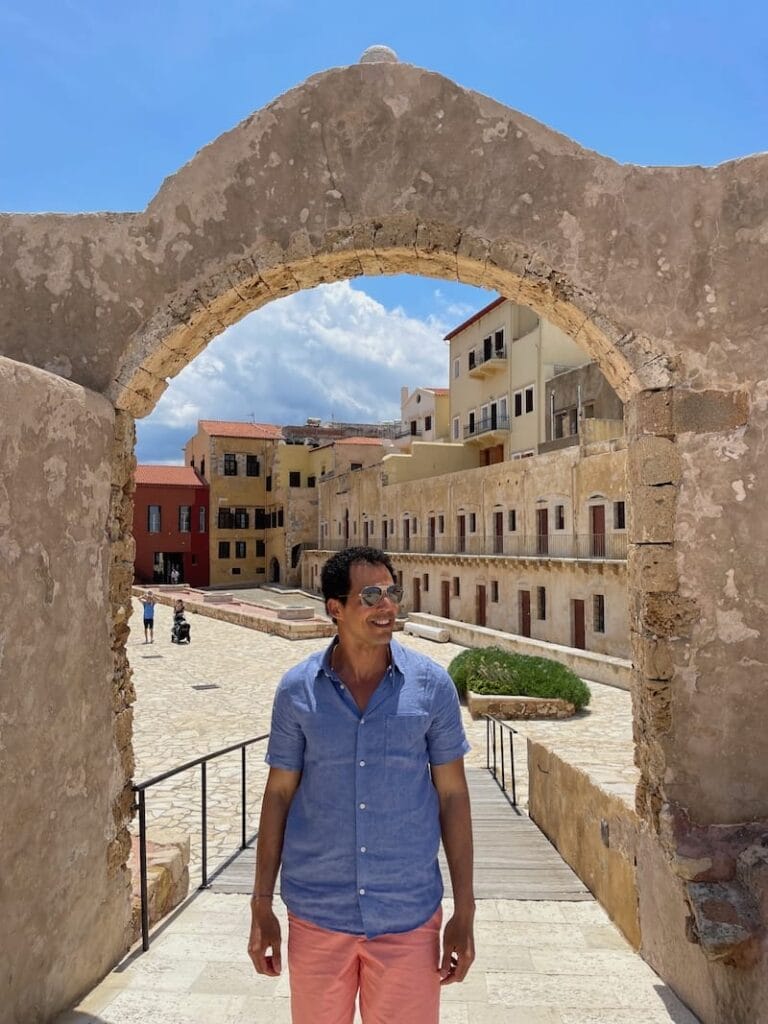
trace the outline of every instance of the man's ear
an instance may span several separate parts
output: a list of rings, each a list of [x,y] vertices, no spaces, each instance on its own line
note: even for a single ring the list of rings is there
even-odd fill
[[[343,607],[342,603],[337,598],[329,598],[326,604],[326,612],[332,619],[335,622],[338,616],[339,609]]]

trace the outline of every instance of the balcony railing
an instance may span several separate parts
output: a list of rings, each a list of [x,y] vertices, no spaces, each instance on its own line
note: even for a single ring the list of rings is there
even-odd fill
[[[475,532],[460,536],[441,534],[431,536],[389,537],[383,542],[376,535],[369,535],[369,543],[380,546],[389,553],[490,556],[549,559],[604,560],[622,561],[627,559],[627,538],[625,533],[593,534],[566,534],[562,533],[532,534],[507,533],[487,536]],[[308,549],[338,551],[363,543],[362,539],[329,538],[316,545],[307,545]]]
[[[487,351],[482,347],[471,350],[468,354],[468,371],[471,376],[483,376],[494,371],[507,357],[506,345]]]
[[[418,427],[412,427],[410,423],[400,423],[395,425],[393,433],[394,433],[394,439],[398,439],[405,436],[411,436],[418,437],[422,435],[422,429]]]
[[[463,435],[465,439],[479,436],[485,433],[497,431],[509,431],[510,427],[509,416],[503,416],[499,415],[494,417],[489,416],[478,419],[473,424],[469,424],[464,427]]]

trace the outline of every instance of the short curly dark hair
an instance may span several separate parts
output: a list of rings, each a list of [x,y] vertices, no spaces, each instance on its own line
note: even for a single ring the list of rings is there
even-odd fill
[[[389,572],[393,580],[396,580],[395,570],[387,554],[380,549],[368,546],[354,546],[335,553],[325,563],[321,571],[321,587],[326,609],[329,599],[337,599],[344,605],[348,596],[350,584],[350,572],[352,565],[363,562],[373,565],[383,565]]]

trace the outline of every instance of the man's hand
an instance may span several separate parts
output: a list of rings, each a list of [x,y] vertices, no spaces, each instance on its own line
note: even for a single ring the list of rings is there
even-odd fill
[[[262,906],[257,902],[252,905],[252,920],[248,946],[248,952],[258,974],[275,977],[281,974],[281,931],[280,924],[269,903]]]
[[[462,919],[455,914],[447,923],[444,930],[442,942],[443,952],[439,971],[441,979],[441,986],[464,980],[475,957],[472,917]]]

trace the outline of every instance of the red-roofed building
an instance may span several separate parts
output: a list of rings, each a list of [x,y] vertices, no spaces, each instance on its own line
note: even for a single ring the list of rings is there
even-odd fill
[[[209,513],[208,486],[191,466],[138,465],[135,472],[134,516],[133,533],[136,547],[134,576],[137,583],[164,583],[183,582],[195,586],[207,586],[209,582]]]

